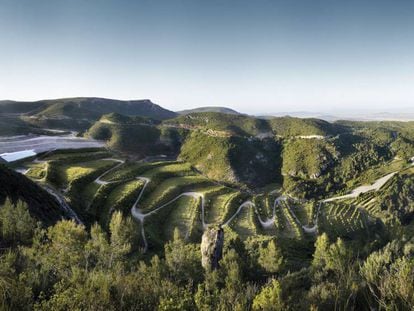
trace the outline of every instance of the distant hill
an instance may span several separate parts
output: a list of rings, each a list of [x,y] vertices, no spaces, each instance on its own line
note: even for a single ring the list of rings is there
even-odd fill
[[[128,100],[128,101],[91,97],[81,97],[77,98],[68,98],[49,100],[43,100],[34,102],[0,101],[0,114],[21,114],[25,122],[35,126],[51,128],[76,129],[83,130],[89,127],[104,114],[113,113],[117,113],[129,116],[135,116],[148,117],[157,120],[162,120],[177,117],[176,113],[163,108],[153,103],[149,100]]]
[[[305,119],[289,117],[276,117],[265,119],[241,114],[235,115],[231,115],[223,113],[211,112],[205,112],[201,113],[193,113],[185,115],[181,115],[176,118],[164,121],[164,124],[168,124],[178,126],[185,128],[199,129],[224,132],[229,135],[250,136],[255,136],[257,137],[268,136],[290,137],[295,136],[310,136],[314,135],[323,136],[331,136],[343,131],[345,127],[344,125],[330,123],[326,121],[318,119]]]
[[[24,121],[17,115],[4,115],[0,114],[0,136],[8,136],[21,135],[25,135],[29,133],[38,134],[47,134],[48,132],[34,125],[28,123]]]
[[[45,101],[37,101],[33,102],[19,101],[5,100],[1,100],[0,103],[0,114],[16,114],[27,113],[38,110],[46,108],[46,106]]]
[[[204,112],[216,112],[220,113],[233,114],[235,115],[240,113],[230,108],[217,106],[209,106],[205,107],[201,107],[192,109],[188,109],[176,112],[180,115],[184,115],[193,113]]]
[[[269,124],[276,135],[284,137],[301,136],[310,136],[314,135],[325,136],[333,136],[343,131],[344,131],[345,127],[338,124],[328,122],[320,119],[312,118],[304,118],[306,119],[291,117],[275,117],[268,120]]]
[[[267,121],[265,120],[240,114],[236,115],[232,115],[224,113],[212,112],[200,112],[198,113],[193,113],[185,115],[181,115],[176,118],[164,121],[163,123],[167,125],[171,125],[184,128],[208,130],[217,132],[216,135],[228,135],[249,136],[253,136],[272,131]]]
[[[101,115],[114,112],[126,115],[136,115],[148,117],[160,120],[175,117],[176,113],[163,108],[147,99],[141,100],[118,100],[102,98],[88,97],[80,97],[76,98],[67,98],[48,100],[43,100],[31,102],[9,101],[10,100],[0,101],[0,112],[15,113],[25,113],[32,116],[36,115],[39,116],[52,117],[99,118]]]

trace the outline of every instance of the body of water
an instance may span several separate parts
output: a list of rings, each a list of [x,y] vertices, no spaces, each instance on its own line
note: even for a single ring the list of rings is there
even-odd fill
[[[18,160],[36,155],[37,154],[33,151],[35,150],[22,150],[24,151],[20,151],[8,153],[4,153],[0,154],[0,158],[1,158],[6,161],[9,162],[17,161]]]
[[[46,135],[38,136],[28,135],[26,136],[0,137],[0,157],[6,161],[11,162],[35,155],[42,152],[60,149],[76,149],[87,148],[104,147],[106,143],[99,141],[78,137],[72,135],[50,136],[44,136]]]

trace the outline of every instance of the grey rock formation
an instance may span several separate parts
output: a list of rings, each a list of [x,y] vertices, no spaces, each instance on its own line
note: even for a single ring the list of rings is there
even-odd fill
[[[222,257],[222,252],[224,240],[224,230],[220,227],[211,227],[206,229],[202,237],[201,247],[202,261],[202,266],[207,270],[211,269],[213,270],[219,268],[219,262]]]

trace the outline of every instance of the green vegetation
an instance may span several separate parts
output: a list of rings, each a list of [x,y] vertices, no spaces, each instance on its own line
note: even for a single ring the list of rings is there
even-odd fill
[[[282,154],[283,161],[282,172],[283,174],[307,179],[312,178],[314,179],[322,175],[333,163],[338,156],[335,146],[322,140],[316,139],[295,139],[286,142],[283,149],[283,156]]]
[[[331,203],[329,204],[325,203],[322,208],[321,214],[319,219],[322,230],[329,233],[330,236],[335,237],[337,236],[351,238],[354,236],[368,234],[376,231],[373,229],[369,230],[369,226],[375,225],[375,223],[371,223],[364,210],[358,208],[350,204],[338,203]]]
[[[193,113],[186,115],[180,116],[176,118],[164,121],[164,124],[192,129],[209,130],[219,136],[235,135],[246,136],[254,136],[264,132],[267,132],[271,130],[267,122],[264,120],[244,115],[236,115],[214,112],[202,112],[200,113]]]
[[[20,243],[25,244],[30,244],[33,236],[36,224],[35,220],[30,215],[27,205],[21,201],[18,201],[15,206],[11,201],[7,198],[4,204],[0,210],[0,244],[2,248],[8,246],[16,246]]]
[[[280,145],[276,142],[272,140],[251,140],[240,137],[229,137],[211,136],[194,130],[187,138],[181,148],[179,158],[190,163],[209,178],[230,183],[262,186],[263,185],[280,180]]]
[[[319,136],[334,136],[347,129],[345,127],[330,123],[322,120],[316,119],[307,119],[288,117],[280,117],[278,118],[272,118],[268,121],[271,128],[275,133],[276,135],[289,138],[289,137],[318,135]]]
[[[139,116],[125,116],[113,113],[102,116],[88,131],[88,135],[108,140],[110,149],[65,150],[41,154],[38,158],[21,161],[15,166],[29,168],[26,177],[3,165],[0,170],[0,309],[13,310],[355,310],[409,310],[414,303],[412,282],[414,247],[413,168],[408,161],[412,156],[414,126],[409,123],[329,123],[313,119],[275,118],[264,120],[242,115],[233,116],[208,112],[191,114],[162,122]],[[217,269],[202,269],[200,242],[207,228],[224,229],[222,256]],[[89,105],[80,102],[80,110],[70,104],[39,106],[36,114],[46,109],[50,118],[56,118],[51,112],[61,109],[72,118],[84,117]],[[390,173],[396,174],[379,188],[331,201],[325,199],[349,193],[357,186],[369,184]],[[64,220],[74,216],[63,203],[63,197],[84,224]],[[178,160],[160,162],[159,152],[179,155]],[[128,151],[121,154],[113,150]]]
[[[398,175],[396,175],[377,193],[368,193],[361,195],[356,199],[354,200],[353,204],[362,207],[371,214],[382,219],[387,223],[396,223],[403,226],[402,228],[412,222],[414,213],[413,193],[414,189],[413,179],[414,169],[411,167],[401,171]]]
[[[259,239],[256,243],[242,244],[228,231],[219,268],[213,271],[202,269],[199,245],[185,239],[179,228],[173,231],[171,241],[165,243],[161,256],[144,257],[138,252],[137,225],[129,218],[116,211],[112,216],[107,234],[98,224],[88,229],[71,221],[61,221],[46,229],[37,228],[25,205],[20,203],[15,207],[8,200],[6,205],[0,208],[0,224],[2,241],[7,243],[7,251],[0,254],[0,305],[2,309],[36,310],[74,310],[78,309],[95,310],[155,310],[235,310],[281,310],[350,309],[409,310],[414,302],[412,279],[414,265],[413,260],[414,240],[397,240],[381,245],[366,244],[363,251],[356,254],[357,246],[340,238],[332,239],[325,233],[318,236],[311,250],[311,260],[303,262],[302,268],[294,271],[286,270],[291,257],[285,255],[286,249],[274,239]]]
[[[143,155],[152,153],[156,154],[159,148],[156,145],[160,135],[160,131],[156,127],[143,123],[105,123],[108,122],[112,122],[103,117],[104,118],[94,124],[88,131],[87,135],[98,140],[105,140],[111,149],[124,151],[135,152]]]

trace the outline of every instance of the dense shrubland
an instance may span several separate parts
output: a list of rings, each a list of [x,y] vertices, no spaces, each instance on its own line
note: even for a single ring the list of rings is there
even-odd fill
[[[171,241],[165,244],[164,251],[157,255],[141,255],[137,248],[137,229],[131,218],[116,211],[112,217],[108,233],[98,225],[94,225],[88,230],[72,221],[61,221],[52,226],[46,228],[36,223],[22,202],[14,206],[9,200],[0,209],[0,233],[2,249],[0,259],[0,305],[2,309],[19,310],[231,310],[345,310],[377,308],[387,310],[409,310],[414,302],[412,277],[414,273],[414,241],[402,239],[381,245],[375,243],[363,253],[358,251],[358,245],[341,239],[331,240],[325,232],[316,239],[311,262],[296,271],[288,270],[289,256],[284,256],[285,249],[274,239],[258,239],[253,243],[243,243],[235,236],[229,235],[226,239],[223,258],[217,271],[204,271],[201,266],[200,245],[187,242],[177,229]]]

